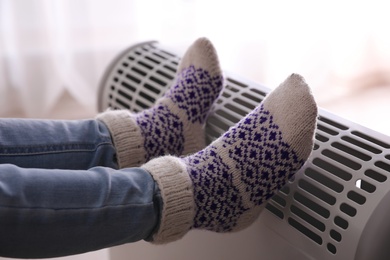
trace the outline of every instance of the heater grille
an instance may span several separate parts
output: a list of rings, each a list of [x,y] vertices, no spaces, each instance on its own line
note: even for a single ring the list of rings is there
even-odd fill
[[[369,215],[378,203],[380,199],[388,190],[388,177],[390,170],[390,139],[320,109],[313,153],[307,162],[294,179],[272,198],[265,208],[278,219],[278,226],[287,225],[307,239],[306,250],[311,250],[311,245],[323,257],[332,256],[341,259],[352,259],[365,223],[369,220]],[[156,42],[148,42],[129,48],[119,55],[104,75],[99,94],[99,110],[103,112],[106,108],[125,109],[137,112],[149,107],[165,92],[174,79],[180,57],[169,51]],[[210,142],[218,137],[258,105],[270,90],[226,71],[226,85],[222,94],[213,107],[206,126],[207,141]],[[297,235],[287,232],[282,235],[293,242]]]
[[[112,65],[105,75],[106,80],[104,87],[99,95],[99,109],[102,110],[108,107],[116,109],[128,109],[135,112],[138,112],[153,105],[157,98],[161,96],[175,77],[176,71],[180,58],[175,55],[163,50],[157,48],[152,44],[143,44],[134,49],[122,53],[119,60]]]

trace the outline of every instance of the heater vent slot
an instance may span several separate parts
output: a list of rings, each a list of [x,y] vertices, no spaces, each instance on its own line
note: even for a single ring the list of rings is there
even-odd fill
[[[356,208],[353,207],[348,204],[344,203],[343,202],[340,206],[340,210],[346,214],[351,217],[354,217],[357,213],[357,212]]]
[[[354,135],[359,137],[370,142],[380,146],[384,148],[388,149],[390,148],[390,144],[383,142],[382,141],[370,136],[358,131],[352,131],[351,133]]]
[[[332,136],[334,136],[338,135],[338,132],[328,127],[323,125],[323,124],[318,123],[317,125],[317,129]]]
[[[266,208],[268,210],[276,216],[281,219],[284,219],[284,215],[283,211],[279,210],[278,208],[274,206],[270,203],[267,203]]]
[[[375,147],[363,142],[349,136],[342,136],[341,139],[349,143],[359,147],[368,151],[375,154],[380,154],[381,152],[381,150],[376,148]]]
[[[285,207],[286,205],[286,200],[282,198],[282,197],[277,194],[275,195],[270,199],[273,201],[278,204],[282,207]]]
[[[324,175],[318,171],[317,171],[312,168],[307,168],[305,172],[305,175],[321,184],[338,193],[342,192],[344,188],[345,187],[341,184]]]
[[[336,254],[337,250],[335,246],[333,244],[329,243],[328,242],[327,247],[328,251],[332,253],[332,254]]]
[[[364,161],[368,161],[371,160],[371,157],[363,153],[349,147],[345,145],[338,142],[333,142],[331,145],[337,149],[355,157]]]
[[[320,158],[316,158],[313,160],[313,164],[319,167],[329,173],[345,181],[348,181],[352,179],[352,174],[324,160]]]
[[[323,122],[327,124],[337,128],[341,130],[348,130],[348,127],[341,124],[337,122],[327,118],[323,116],[319,116],[318,120]]]
[[[358,170],[361,168],[361,164],[357,163],[357,162],[342,155],[338,153],[328,149],[326,149],[321,153],[325,156],[333,160],[350,168],[354,170]]]
[[[325,136],[318,133],[316,133],[315,138],[319,141],[324,142],[326,142],[330,139],[326,137]]]
[[[349,225],[348,221],[341,217],[337,216],[336,216],[334,220],[334,223],[339,227],[345,230],[347,229]]]
[[[347,195],[348,198],[353,201],[360,205],[363,205],[366,201],[366,197],[354,191],[350,191]]]
[[[365,175],[378,182],[385,182],[387,180],[387,176],[384,175],[374,170],[369,169],[365,171]]]
[[[390,166],[389,164],[382,161],[376,161],[374,165],[383,170],[389,173],[390,173]]]
[[[295,228],[300,232],[305,235],[309,238],[313,240],[315,242],[320,245],[322,245],[323,241],[323,240],[320,235],[308,228],[307,227],[296,220],[294,218],[290,217],[289,219],[288,217],[288,222],[291,226]]]
[[[330,211],[326,208],[313,201],[314,200],[310,199],[306,196],[299,192],[295,192],[294,197],[294,199],[302,205],[307,207],[309,209],[316,213],[324,218],[329,218],[330,214]]]
[[[334,205],[336,202],[336,198],[323,190],[317,186],[312,184],[304,179],[300,179],[302,180],[299,180],[299,185],[297,185],[308,193],[316,197],[326,203],[330,205]]]
[[[330,237],[337,242],[341,242],[342,238],[342,236],[339,232],[332,229],[330,232]]]
[[[326,228],[325,224],[317,219],[313,217],[309,214],[294,205],[292,205],[290,209],[292,213],[301,219],[306,222],[320,231],[324,232]]]

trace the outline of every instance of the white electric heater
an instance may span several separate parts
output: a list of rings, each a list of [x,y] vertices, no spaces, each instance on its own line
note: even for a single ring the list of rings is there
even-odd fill
[[[205,231],[197,233],[193,230],[181,241],[165,246],[156,246],[142,243],[112,249],[111,256],[112,260],[127,259],[339,259],[390,259],[390,149],[390,137],[384,135],[341,118],[320,108],[314,148],[309,160],[290,182],[270,200],[257,222],[246,230],[233,234],[218,235]],[[174,79],[180,57],[173,51],[156,42],[144,42],[128,48],[118,55],[107,69],[102,79],[98,97],[99,110],[114,109],[128,109],[135,112],[151,107],[158,98],[163,95]],[[208,142],[214,140],[236,123],[259,104],[270,90],[265,87],[225,71],[226,83],[223,93],[214,106],[207,122],[206,130]]]

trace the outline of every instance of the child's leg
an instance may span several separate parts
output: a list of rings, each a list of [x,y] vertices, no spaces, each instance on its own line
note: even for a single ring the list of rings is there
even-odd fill
[[[0,256],[19,258],[41,258],[62,256],[83,253],[117,245],[147,239],[159,223],[160,202],[158,188],[151,176],[145,170],[138,168],[115,170],[109,168],[97,167],[87,170],[78,170],[27,169],[8,164],[1,164],[0,169]]]
[[[8,119],[0,119],[0,164],[8,163],[27,168],[68,169],[88,169],[95,166],[103,166],[113,168],[118,168],[116,157],[116,152],[111,139],[110,134],[107,128],[102,122],[95,120],[63,121],[55,120]]]

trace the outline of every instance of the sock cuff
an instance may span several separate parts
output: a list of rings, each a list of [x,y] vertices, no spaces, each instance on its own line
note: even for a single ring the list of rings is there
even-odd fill
[[[111,111],[107,111],[97,116],[96,119],[100,120],[107,126],[109,130],[116,150],[117,156],[117,160],[120,168],[135,167],[140,165],[145,162],[144,139],[142,135],[141,131],[132,115],[129,111],[125,110],[113,110]]]
[[[153,177],[159,187],[163,203],[160,219],[160,223],[158,231],[152,237],[152,243],[158,244],[162,244],[174,241],[181,238],[190,230],[193,225],[193,221],[195,212],[195,204],[193,194],[193,188],[191,179],[187,171],[187,167],[181,159],[171,156],[164,156],[152,160],[142,166],[142,168],[148,171]]]

